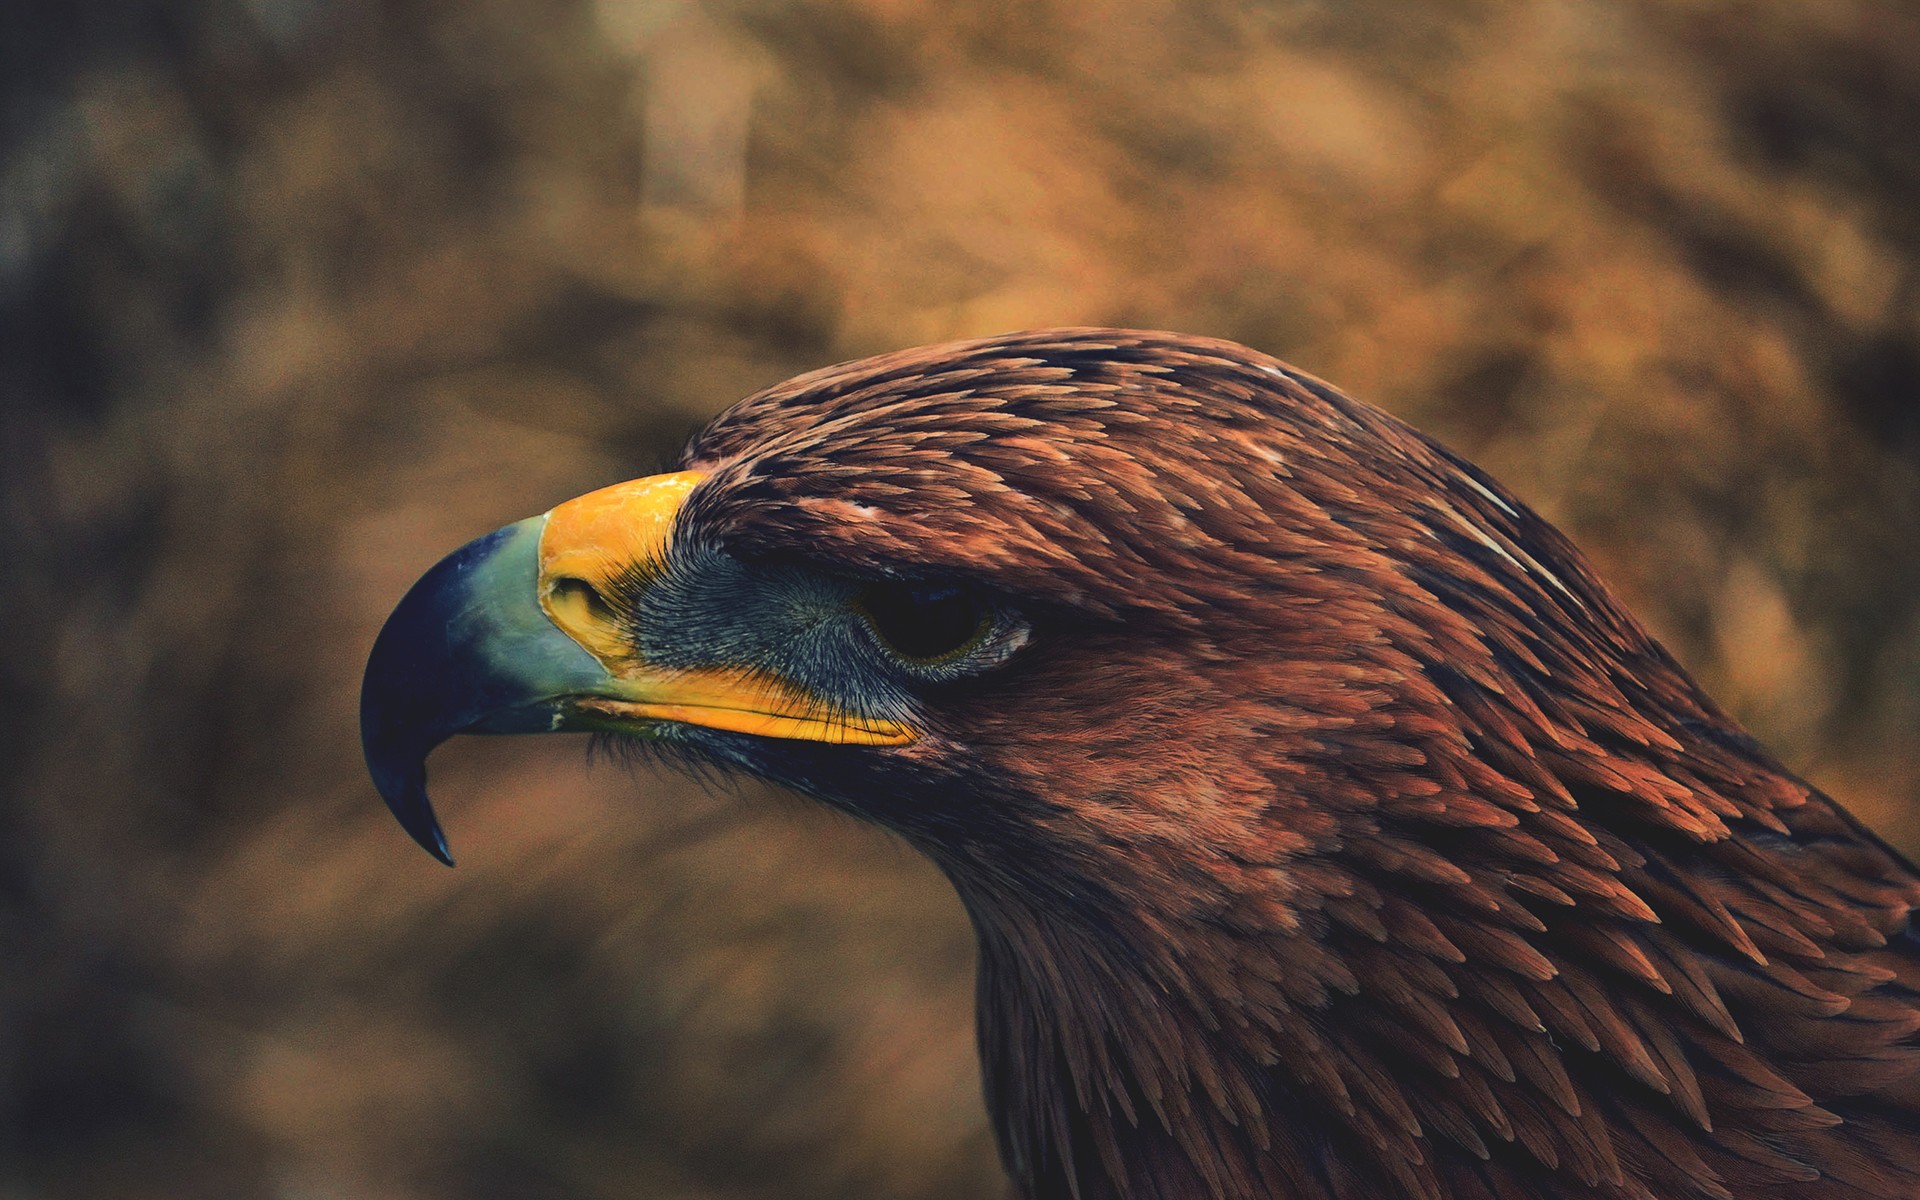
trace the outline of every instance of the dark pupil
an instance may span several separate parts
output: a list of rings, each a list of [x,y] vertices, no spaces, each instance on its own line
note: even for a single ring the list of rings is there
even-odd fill
[[[892,649],[908,659],[937,659],[965,647],[979,632],[985,615],[980,605],[963,591],[953,588],[900,585],[875,585],[862,596],[862,604],[876,632]]]

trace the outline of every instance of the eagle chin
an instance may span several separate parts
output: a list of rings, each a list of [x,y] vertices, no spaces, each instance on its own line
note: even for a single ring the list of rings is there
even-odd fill
[[[1920,874],[1743,733],[1614,599],[1567,540],[1492,479],[1399,421],[1271,358],[1232,343],[1162,333],[1070,328],[916,349],[805,374],[744,400],[695,438],[676,473],[613,485],[481,538],[442,560],[401,601],[374,646],[362,694],[363,745],[378,790],[416,841],[451,863],[424,789],[426,755],[452,734],[592,730],[643,739],[763,776],[895,830],[942,866],[980,937],[979,1028],[989,1107],[1007,1169],[1024,1197],[1408,1200],[1827,1200],[1920,1197]]]

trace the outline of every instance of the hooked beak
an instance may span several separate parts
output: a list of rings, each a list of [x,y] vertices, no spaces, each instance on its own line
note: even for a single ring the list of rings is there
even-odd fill
[[[427,795],[425,761],[431,750],[455,734],[607,730],[650,736],[672,723],[775,738],[872,745],[899,745],[915,740],[913,730],[896,722],[844,713],[795,689],[746,672],[720,668],[664,669],[639,657],[632,632],[637,616],[612,602],[621,578],[656,576],[664,562],[675,515],[702,475],[684,472],[616,484],[486,535],[449,554],[416,582],[395,608],[374,643],[363,681],[360,712],[363,749],[374,783],[395,817],[416,842],[447,866],[453,861]]]

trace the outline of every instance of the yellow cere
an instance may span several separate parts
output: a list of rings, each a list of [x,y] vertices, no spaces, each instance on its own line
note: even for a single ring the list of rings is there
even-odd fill
[[[630,651],[623,641],[617,618],[605,605],[614,580],[635,567],[663,562],[673,521],[688,493],[705,477],[701,472],[676,472],[624,482],[583,495],[551,509],[541,537],[539,560],[539,601],[553,622],[615,673]]]

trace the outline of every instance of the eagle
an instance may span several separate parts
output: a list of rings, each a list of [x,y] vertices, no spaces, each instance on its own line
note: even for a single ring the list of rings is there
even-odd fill
[[[1569,541],[1502,485],[1411,427],[1274,358],[1230,342],[1156,332],[1064,328],[914,349],[809,372],[743,400],[695,437],[676,471],[599,489],[457,549],[412,586],[377,637],[364,677],[361,732],[372,779],[406,831],[451,864],[424,787],[427,752],[454,734],[589,730],[764,778],[891,830],[939,865],[978,934],[978,1044],[1000,1157],[1028,1200],[1861,1200],[1920,1196],[1920,873],[1837,804],[1786,769],[1713,702],[1603,585]]]

